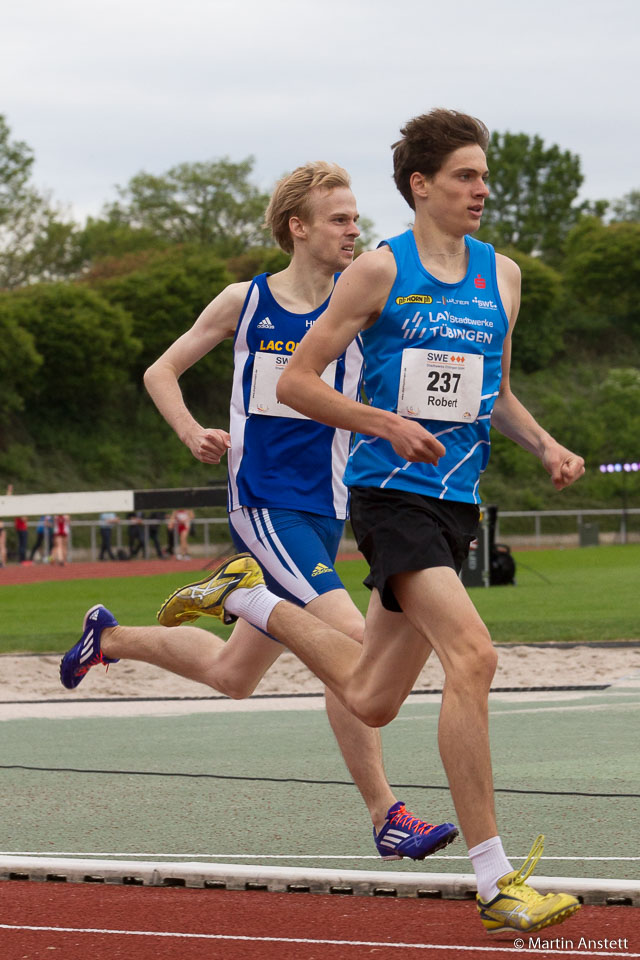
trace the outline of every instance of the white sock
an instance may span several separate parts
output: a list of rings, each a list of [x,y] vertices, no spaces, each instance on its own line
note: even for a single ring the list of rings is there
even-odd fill
[[[468,853],[473,865],[477,881],[477,888],[480,898],[486,902],[498,895],[499,891],[497,880],[514,869],[506,857],[500,836],[495,836],[469,849]]]
[[[274,608],[282,599],[269,591],[264,584],[260,584],[251,588],[238,588],[229,595],[223,604],[226,611],[245,620],[254,626],[267,632],[267,623]]]

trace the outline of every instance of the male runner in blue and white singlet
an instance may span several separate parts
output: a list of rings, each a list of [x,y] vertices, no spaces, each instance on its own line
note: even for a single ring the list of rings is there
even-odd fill
[[[342,480],[350,445],[350,432],[312,421],[276,400],[276,381],[299,344],[327,306],[338,274],[352,262],[359,230],[357,209],[347,172],[335,164],[317,162],[297,169],[277,185],[265,217],[279,246],[293,255],[289,266],[281,272],[230,285],[204,309],[197,321],[147,371],[144,381],[158,409],[199,461],[216,464],[228,453],[230,526],[237,549],[250,552],[264,569],[271,590],[307,610],[362,643],[364,620],[339,580],[334,564],[348,509],[349,493]],[[180,630],[168,629],[180,621],[168,615],[165,603],[158,617],[165,626],[133,628],[120,625],[101,605],[86,614],[82,638],[64,657],[60,668],[63,685],[75,688],[91,665],[123,658],[148,662],[210,686],[236,699],[250,695],[284,647],[244,620],[239,621],[227,643],[199,628],[183,625]],[[459,832],[452,823],[433,825],[414,817],[392,793],[384,772],[379,733],[363,724],[327,689],[326,703],[329,719],[350,772],[371,814],[377,850],[384,859],[409,857],[420,860],[451,842]],[[225,338],[234,338],[234,370],[229,431],[202,427],[186,408],[178,382],[181,375]],[[353,402],[359,399],[362,356],[357,338],[322,372],[326,383]]]
[[[432,649],[446,672],[437,739],[458,817],[477,877],[479,915],[486,930],[533,932],[567,918],[580,907],[577,898],[561,892],[542,896],[525,882],[542,852],[542,836],[537,839],[525,864],[515,872],[505,855],[496,822],[488,728],[488,696],[497,658],[488,633],[457,574],[478,527],[478,479],[488,460],[490,424],[538,457],[559,491],[584,473],[584,461],[552,438],[513,395],[509,381],[512,334],[520,302],[520,276],[517,264],[470,236],[479,228],[486,197],[488,130],[478,119],[453,111],[435,110],[408,123],[394,149],[394,175],[398,188],[415,212],[414,228],[359,257],[341,276],[326,312],[302,343],[280,381],[277,398],[313,418],[357,433],[345,475],[352,493],[352,524],[360,547],[369,562],[372,594],[367,614],[363,648],[267,591],[251,560],[233,559],[210,578],[209,589],[219,591],[217,610],[209,603],[209,615],[245,616],[287,644],[357,717],[376,727],[391,721],[404,701]],[[323,370],[359,336],[364,347],[366,404],[357,403],[322,381]],[[235,570],[240,582],[228,593],[223,581]]]

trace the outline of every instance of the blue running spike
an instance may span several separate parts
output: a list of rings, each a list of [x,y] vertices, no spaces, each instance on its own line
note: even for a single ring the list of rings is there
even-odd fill
[[[112,614],[103,605],[99,604],[90,608],[85,615],[83,622],[83,632],[80,639],[63,657],[60,664],[60,677],[62,685],[68,689],[74,689],[82,680],[91,667],[101,663],[107,664],[118,662],[118,658],[108,658],[101,652],[100,639],[103,629],[117,626],[118,622]]]
[[[395,860],[407,857],[416,860],[421,860],[450,844],[459,834],[458,828],[452,823],[433,825],[421,820],[411,813],[407,811],[403,802],[399,801],[389,809],[385,823],[377,835],[374,828],[374,839],[380,856],[385,860]]]

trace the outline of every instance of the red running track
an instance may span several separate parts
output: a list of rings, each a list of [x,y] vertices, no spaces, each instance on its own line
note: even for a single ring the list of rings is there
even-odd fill
[[[165,573],[184,572],[186,578],[195,579],[192,575],[193,571],[203,571],[208,563],[212,569],[223,560],[210,560],[202,557],[181,562],[172,557],[162,559],[135,559],[126,561],[84,562],[68,563],[62,566],[50,564],[11,565],[0,569],[0,585],[14,585],[56,580],[89,579],[153,575]]]
[[[200,557],[182,561],[169,556],[162,559],[136,559],[125,561],[93,561],[68,563],[63,566],[48,564],[19,564],[7,566],[0,569],[0,585],[14,585],[56,580],[89,579],[141,576],[149,576],[166,573],[183,573],[186,579],[197,579],[197,573],[204,577],[209,569],[213,571],[227,556],[222,556],[215,558]],[[337,560],[348,560],[363,559],[360,553],[340,553]]]
[[[7,881],[0,883],[0,957],[4,960],[206,960],[393,960],[459,960],[463,958],[514,958],[517,954],[543,960],[560,957],[640,957],[640,910],[632,907],[583,907],[572,919],[524,940],[524,949],[515,949],[513,936],[489,937],[482,929],[472,902],[261,892],[228,891]]]

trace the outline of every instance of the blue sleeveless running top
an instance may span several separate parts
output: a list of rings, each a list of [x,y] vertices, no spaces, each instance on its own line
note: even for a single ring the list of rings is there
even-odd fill
[[[266,273],[253,278],[237,326],[234,344],[234,370],[230,417],[231,448],[228,455],[228,493],[229,511],[242,507],[278,507],[342,519],[348,518],[349,493],[342,480],[350,446],[350,433],[303,418],[275,399],[275,380],[302,338],[326,308],[329,300],[308,314],[294,314],[280,306],[269,290]],[[338,360],[330,375],[329,383],[352,399],[359,399],[363,352],[357,339]]]
[[[445,283],[432,276],[421,263],[412,229],[383,243],[390,246],[397,264],[396,278],[382,313],[371,327],[362,331],[365,366],[364,389],[371,405],[417,419],[445,446],[446,452],[437,465],[410,463],[397,456],[388,440],[357,434],[355,438],[344,477],[348,486],[391,487],[442,499],[479,504],[478,483],[489,458],[491,412],[500,387],[503,343],[508,330],[508,320],[498,292],[494,248],[465,235],[469,259],[466,275],[459,283]],[[473,387],[468,386],[471,368],[475,370]],[[413,390],[413,403],[406,399]]]

